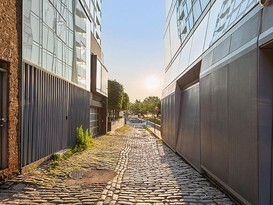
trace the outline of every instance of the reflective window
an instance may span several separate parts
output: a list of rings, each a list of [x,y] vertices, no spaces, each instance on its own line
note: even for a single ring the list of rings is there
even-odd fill
[[[97,63],[96,80],[96,91],[107,96],[108,94],[108,71],[104,65],[97,59]]]
[[[251,8],[257,4],[257,1],[253,0],[225,0],[227,1],[223,1],[221,9],[218,15],[211,44],[215,42],[218,39],[235,24],[236,24],[239,19],[251,9]]]
[[[177,24],[178,30],[178,35],[180,39],[181,44],[182,43],[192,29],[204,10],[208,4],[210,0],[177,0],[176,3]]]
[[[89,89],[90,85],[87,85],[86,79],[91,77],[87,75],[86,69],[90,69],[90,63],[87,64],[87,56],[90,55],[90,45],[86,44],[91,42],[87,38],[87,25],[89,22],[84,10],[78,0],[24,0],[23,17],[24,28],[23,33],[23,58],[56,74],[76,83],[84,88]]]

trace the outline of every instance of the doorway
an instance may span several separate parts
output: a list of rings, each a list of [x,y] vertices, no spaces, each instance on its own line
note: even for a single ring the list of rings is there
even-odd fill
[[[6,70],[0,68],[0,170],[6,168],[7,166],[7,74]]]

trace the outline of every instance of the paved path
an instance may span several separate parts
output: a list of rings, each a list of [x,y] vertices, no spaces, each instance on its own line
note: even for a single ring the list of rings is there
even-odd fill
[[[199,204],[221,204],[226,205],[233,204],[227,196],[220,191],[182,160],[159,140],[149,135],[146,130],[135,128],[123,138],[119,138],[123,144],[122,149],[114,156],[113,160],[116,164],[115,168],[109,165],[108,170],[113,169],[117,174],[112,180],[107,183],[85,185],[70,186],[64,183],[66,179],[60,180],[55,185],[48,187],[42,186],[38,186],[32,181],[34,184],[26,186],[22,181],[24,177],[22,175],[20,183],[16,183],[16,179],[10,183],[15,183],[11,186],[7,184],[0,188],[0,204],[34,204],[97,204],[135,204],[144,205],[153,204],[157,205],[170,204],[188,204],[192,205]]]
[[[224,204],[222,205],[234,204],[226,196],[186,163],[172,151],[161,142],[147,134],[147,132],[142,129],[135,129],[134,132],[129,135],[127,141],[127,145],[123,152],[117,169],[118,175],[104,190],[101,196],[101,201],[97,204],[137,204],[142,205],[154,204],[158,205],[169,204]]]

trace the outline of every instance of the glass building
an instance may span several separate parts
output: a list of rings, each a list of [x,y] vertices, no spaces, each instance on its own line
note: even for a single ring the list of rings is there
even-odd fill
[[[239,201],[245,204],[272,204],[273,189],[272,191],[272,128],[273,68],[273,23],[272,19],[273,5],[269,1],[241,0],[166,0],[166,29],[164,34],[165,56],[165,73],[164,88],[162,92],[162,135],[165,142],[182,157],[192,165],[195,169],[211,178],[224,188]]]
[[[22,110],[21,119],[22,123],[21,138],[21,165],[25,166],[32,162],[42,158],[59,150],[71,146],[75,143],[75,134],[76,128],[82,125],[84,129],[88,129],[93,136],[106,133],[107,118],[108,75],[108,71],[103,63],[101,47],[101,0],[23,0],[22,57],[23,62],[22,75]]]

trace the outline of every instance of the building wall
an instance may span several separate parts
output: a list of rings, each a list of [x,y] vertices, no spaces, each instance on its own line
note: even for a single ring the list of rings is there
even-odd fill
[[[89,92],[79,87],[40,69],[28,64],[24,64],[22,80],[23,84],[22,90],[23,112],[22,124],[21,155],[21,166],[23,167],[29,164],[60,150],[64,149],[68,147],[73,147],[76,142],[76,128],[81,126],[85,129],[88,129],[89,125]]]
[[[22,2],[18,0],[2,0],[0,3],[0,34],[1,32],[0,41],[0,67],[5,68],[8,72],[8,130],[7,161],[7,168],[3,170],[0,170],[0,180],[15,173],[18,173],[19,167],[19,156],[18,152],[19,150],[18,143],[19,145],[20,127],[20,114],[19,91],[20,87],[19,85],[20,81],[21,65],[22,58],[21,53],[21,38],[22,26],[21,22],[22,18]]]
[[[180,38],[181,32],[178,28],[183,24],[179,24],[176,13],[179,12],[174,0],[171,4],[167,2],[170,7],[167,17],[167,27],[165,35],[166,66],[165,75],[165,87],[163,91],[162,110],[162,132],[163,140],[199,171],[204,173],[210,177],[245,204],[269,204],[273,202],[270,198],[273,192],[272,188],[272,125],[273,65],[272,61],[273,49],[273,24],[270,18],[272,18],[273,5],[263,8],[255,1],[223,1],[217,0],[210,2],[191,29],[184,37]],[[183,89],[185,85],[192,85],[192,83],[199,83],[199,91],[193,92],[195,86]],[[175,94],[175,102],[168,104],[169,100]],[[169,115],[173,116],[175,128],[169,128],[173,121]],[[199,98],[200,110],[194,108]],[[195,67],[200,67],[199,72]],[[199,130],[201,135],[196,134]]]
[[[89,129],[90,86],[91,82],[91,27],[90,12],[80,0],[72,1],[73,0],[62,1],[58,0],[54,1],[46,0],[42,1],[24,0],[23,9],[23,56],[22,91],[21,100],[22,104],[21,155],[21,166],[23,167],[31,163],[62,149],[74,146],[76,139],[76,128],[82,125],[84,129]]]
[[[101,48],[94,35],[92,33],[91,36],[91,50],[92,54],[97,55],[99,59],[103,60],[102,57],[102,53]]]

